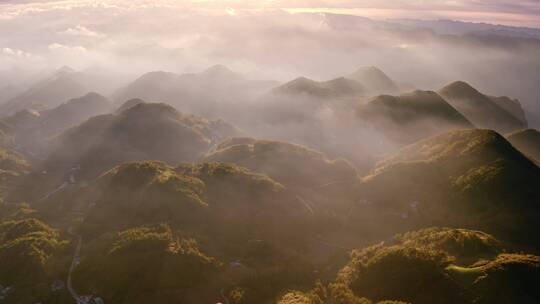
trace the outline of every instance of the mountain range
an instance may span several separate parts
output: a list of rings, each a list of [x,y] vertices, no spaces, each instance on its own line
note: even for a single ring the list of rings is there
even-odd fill
[[[527,115],[518,100],[481,93],[465,81],[457,81],[438,90],[408,90],[375,67],[362,68],[349,75],[328,80],[312,80],[304,76],[285,83],[251,80],[222,66],[216,66],[197,74],[150,72],[107,97],[73,85],[77,92],[55,92],[46,80],[42,88],[6,103],[0,123],[0,265],[0,301],[7,303],[267,303],[290,304],[382,303],[534,303],[540,301],[535,283],[540,279],[538,205],[540,199],[539,132],[528,127]],[[74,72],[64,71],[57,79],[69,87]]]

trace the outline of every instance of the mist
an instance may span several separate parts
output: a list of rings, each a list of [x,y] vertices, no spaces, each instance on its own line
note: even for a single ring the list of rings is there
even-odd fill
[[[250,79],[288,81],[300,76],[325,80],[348,74],[362,66],[376,66],[398,81],[420,89],[436,89],[455,80],[467,81],[482,91],[519,98],[530,113],[538,116],[539,111],[535,101],[540,97],[535,81],[538,77],[538,43],[534,35],[530,38],[502,36],[477,33],[473,30],[457,35],[440,34],[426,26],[403,25],[393,20],[384,21],[348,16],[319,13],[307,14],[301,13],[293,14],[278,10],[206,10],[164,5],[80,5],[72,4],[49,6],[25,7],[1,19],[1,46],[0,69],[5,76],[15,80],[31,80],[32,76],[64,66],[108,76],[118,87],[149,71],[163,71],[179,73],[199,72],[215,64],[222,64]],[[103,90],[102,94],[112,94],[113,86],[97,85],[96,90]],[[3,80],[4,85],[15,85]]]
[[[540,199],[540,36],[537,1],[373,1],[369,0],[311,1],[168,1],[78,0],[34,1],[5,0],[0,5],[0,265],[0,303],[156,303],[299,304],[374,303],[457,304],[540,302],[536,284],[540,278],[540,228],[537,203]]]

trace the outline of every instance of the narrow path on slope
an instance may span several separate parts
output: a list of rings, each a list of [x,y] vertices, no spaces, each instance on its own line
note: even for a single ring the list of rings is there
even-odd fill
[[[81,303],[80,298],[78,294],[72,285],[72,274],[75,268],[77,267],[80,260],[80,252],[82,245],[82,237],[79,235],[74,233],[72,228],[71,226],[68,230],[68,231],[71,235],[77,238],[77,244],[69,271],[67,281],[67,286],[68,290],[73,298],[77,304]]]
[[[69,184],[68,182],[65,182],[62,184],[54,190],[48,193],[42,197],[39,201],[43,201],[49,198],[55,194],[65,189]]]
[[[77,182],[75,176],[75,172],[79,170],[80,170],[80,166],[78,167],[72,168],[71,173],[67,176],[66,177],[63,183],[55,189],[48,193],[43,196],[39,201],[43,201],[64,190]]]

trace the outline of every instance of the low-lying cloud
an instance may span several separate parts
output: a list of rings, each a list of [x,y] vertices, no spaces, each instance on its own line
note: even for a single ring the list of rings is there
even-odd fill
[[[13,69],[34,73],[67,65],[79,70],[100,69],[109,75],[122,75],[121,82],[126,83],[149,71],[160,70],[180,73],[200,71],[214,64],[224,64],[249,78],[287,81],[299,76],[323,80],[345,75],[362,66],[378,66],[394,78],[412,88],[435,89],[455,80],[465,80],[487,93],[512,96],[520,99],[529,110],[540,112],[537,101],[540,97],[537,81],[540,68],[540,60],[537,55],[540,51],[540,31],[454,23],[438,23],[442,33],[427,29],[429,25],[365,19],[358,16],[313,13],[291,13],[277,8],[291,7],[316,10],[320,8],[346,10],[371,9],[385,10],[422,11],[429,17],[431,10],[459,12],[463,15],[485,12],[511,14],[538,14],[538,1],[434,1],[295,1],[84,1],[65,0],[61,1],[6,1],[0,7],[0,73],[15,75]],[[18,77],[10,76],[11,81],[15,81]]]

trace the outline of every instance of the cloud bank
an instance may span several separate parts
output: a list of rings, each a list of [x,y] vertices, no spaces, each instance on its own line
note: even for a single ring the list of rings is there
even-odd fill
[[[182,73],[200,71],[213,64],[224,64],[250,78],[287,81],[299,76],[323,80],[348,74],[360,66],[378,66],[396,79],[410,84],[410,88],[435,89],[457,79],[468,81],[483,91],[520,98],[528,109],[540,112],[540,90],[537,84],[540,68],[540,30],[444,22],[433,24],[364,18],[350,15],[321,14],[320,11],[333,10],[348,12],[376,12],[393,11],[424,12],[424,16],[433,16],[432,11],[460,12],[461,16],[491,12],[523,16],[538,14],[538,1],[242,1],[151,1],[63,0],[59,1],[4,1],[0,8],[0,74],[0,78],[14,82],[27,76],[67,65],[79,70],[98,70],[109,76],[118,75],[118,80],[125,83],[149,71],[160,70]],[[313,11],[318,13],[290,13],[295,12]]]

